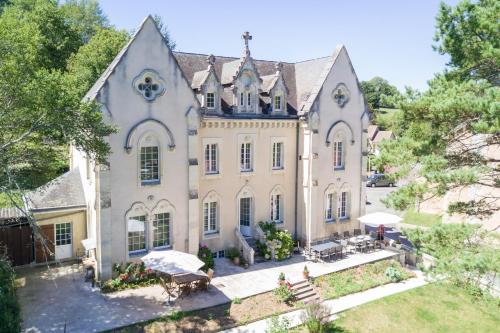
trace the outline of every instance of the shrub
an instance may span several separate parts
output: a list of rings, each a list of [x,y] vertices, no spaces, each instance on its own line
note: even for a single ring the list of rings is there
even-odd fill
[[[15,274],[9,261],[0,255],[0,332],[21,332],[21,324],[20,310],[15,291]]]
[[[240,253],[238,249],[233,247],[233,248],[228,249],[228,252],[227,257],[231,260],[233,260],[235,258],[240,257]]]
[[[210,269],[212,269],[215,267],[215,263],[212,254],[211,250],[205,245],[200,245],[198,253],[198,258],[206,264],[201,268],[201,269],[206,272]]]
[[[398,269],[392,266],[390,266],[385,270],[384,275],[386,277],[393,282],[398,282],[402,280],[403,279],[402,272]]]
[[[302,320],[310,333],[321,333],[325,331],[326,326],[329,314],[329,311],[320,302],[316,301],[311,303],[305,308],[305,312],[302,315]]]
[[[237,297],[235,297],[232,302],[234,304],[241,304],[242,301],[241,298]]]
[[[290,321],[287,317],[283,317],[281,320],[278,316],[272,316],[268,321],[268,328],[266,329],[266,333],[288,333],[290,329],[291,325]]]
[[[286,279],[285,274],[282,272],[281,271],[278,277],[278,280],[281,281],[287,280]]]
[[[260,222],[259,225],[262,230],[266,236],[266,243],[256,242],[260,253],[267,259],[271,259],[271,255],[272,253],[271,249],[274,248],[274,253],[277,260],[283,260],[290,257],[293,252],[294,242],[291,233],[285,230],[277,229],[276,224],[271,222]]]
[[[127,289],[145,286],[158,283],[158,277],[156,273],[150,269],[146,269],[144,262],[138,263],[129,262],[124,265],[115,263],[113,266],[113,270],[117,275],[117,277],[104,282],[101,288],[101,292],[107,293]]]
[[[283,302],[288,303],[294,300],[294,295],[292,291],[291,290],[289,283],[285,283],[287,284],[283,284],[278,287],[273,291],[279,302]]]

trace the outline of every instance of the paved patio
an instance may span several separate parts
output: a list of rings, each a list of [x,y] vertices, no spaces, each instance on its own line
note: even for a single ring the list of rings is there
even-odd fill
[[[192,294],[184,299],[176,300],[172,306],[165,305],[166,296],[160,286],[153,286],[123,291],[105,295],[101,294],[98,289],[92,289],[88,283],[83,283],[83,273],[77,264],[56,267],[49,270],[45,267],[19,269],[18,274],[26,279],[25,286],[17,290],[22,309],[23,327],[26,332],[63,332],[66,324],[66,332],[97,332],[159,317],[175,310],[189,311],[226,303],[237,297],[243,298],[275,289],[278,275],[282,271],[292,282],[302,279],[302,270],[306,263],[312,276],[318,276],[393,257],[396,253],[382,250],[366,254],[353,254],[344,259],[329,263],[314,263],[306,260],[301,255],[282,262],[269,262],[258,264],[246,269],[232,265],[227,259],[216,259],[216,275],[208,292],[200,292]]]

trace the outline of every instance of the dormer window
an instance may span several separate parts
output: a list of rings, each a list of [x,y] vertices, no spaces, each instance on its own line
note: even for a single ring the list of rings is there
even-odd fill
[[[274,111],[281,111],[282,109],[282,105],[281,107],[282,103],[281,96],[275,96],[274,99]]]
[[[215,107],[215,94],[212,92],[208,92],[206,95],[206,107],[209,109],[214,109]]]

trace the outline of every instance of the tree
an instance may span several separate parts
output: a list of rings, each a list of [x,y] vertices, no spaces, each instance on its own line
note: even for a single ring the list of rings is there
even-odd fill
[[[110,27],[109,21],[100,8],[97,0],[66,0],[60,7],[61,11],[67,22],[81,37],[83,43],[87,43],[94,34],[100,29]]]
[[[161,16],[157,14],[156,13],[153,17],[153,18],[157,25],[167,44],[172,51],[176,49],[176,45],[175,41],[171,38],[168,28],[164,22]]]
[[[436,21],[437,30],[434,39],[437,44],[433,48],[442,54],[448,54],[451,59],[449,64],[451,71],[450,75],[455,75],[463,80],[470,79],[484,79],[495,85],[499,85],[500,51],[500,30],[499,26],[500,14],[500,2],[493,0],[480,0],[476,2],[467,0],[461,2],[455,7],[449,6],[442,2],[440,6]]]
[[[387,205],[400,209],[406,209],[422,200],[443,195],[449,191],[473,185],[478,185],[489,190],[483,195],[478,195],[471,200],[452,202],[448,207],[448,213],[459,213],[483,218],[492,214],[499,209],[498,189],[500,185],[500,171],[494,162],[498,157],[485,153],[489,148],[496,149],[500,144],[500,112],[499,108],[500,90],[491,74],[499,69],[494,67],[489,68],[481,65],[486,64],[493,65],[478,58],[481,70],[471,72],[469,65],[474,61],[466,52],[461,59],[455,52],[452,40],[456,39],[465,46],[469,38],[472,45],[475,39],[471,36],[469,27],[477,20],[477,15],[463,16],[458,25],[456,15],[445,15],[446,12],[455,13],[467,8],[472,14],[482,12],[487,1],[480,1],[472,6],[468,1],[464,1],[455,8],[442,7],[438,20],[438,30],[443,42],[439,47],[442,52],[449,51],[453,61],[452,68],[455,73],[468,73],[474,76],[452,75],[450,71],[439,75],[429,82],[429,90],[418,96],[403,96],[398,106],[403,112],[399,139],[393,142],[382,144],[380,148],[381,153],[373,162],[378,166],[392,166],[396,177],[405,177],[410,170],[416,170],[419,177],[391,194],[386,201]],[[498,41],[492,41],[497,36],[484,34],[482,37],[487,48],[495,48],[486,54],[498,54]],[[481,26],[499,23],[490,15],[481,15],[484,20],[489,19],[495,22],[484,21]],[[455,27],[445,31],[442,26]],[[489,58],[480,54],[484,59]]]
[[[390,85],[388,81],[380,77],[375,77],[370,80],[361,82],[361,87],[369,105],[372,110],[378,109],[382,107],[389,108],[394,108],[394,101],[390,98],[394,98],[401,95],[395,86]]]
[[[427,230],[418,229],[404,230],[404,232],[417,248],[417,252],[428,254],[436,258],[435,266],[428,272],[438,278],[445,277],[458,286],[463,287],[475,296],[483,295],[483,290],[488,290],[496,283],[496,277],[500,271],[500,249],[487,233],[476,225],[458,224],[437,224]]]

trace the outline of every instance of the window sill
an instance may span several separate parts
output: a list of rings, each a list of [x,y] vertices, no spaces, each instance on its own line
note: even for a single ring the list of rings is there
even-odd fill
[[[336,220],[325,220],[325,224],[336,224]]]
[[[341,223],[346,223],[350,222],[350,217],[340,217],[339,220]]]
[[[334,167],[334,171],[344,171],[345,169],[345,167],[343,166],[339,167]]]
[[[215,172],[211,173],[206,173],[201,177],[204,179],[217,179],[222,178],[222,174],[219,172]]]
[[[172,246],[171,245],[168,245],[164,246],[154,247],[153,250],[163,250],[172,249]]]
[[[272,174],[282,174],[286,171],[285,170],[282,166],[281,168],[272,168],[271,171]]]
[[[159,185],[162,183],[158,180],[154,180],[156,181],[141,181],[141,186],[150,186]]]
[[[141,250],[129,251],[128,254],[129,257],[138,257],[144,254],[147,254],[148,252],[148,250],[144,249],[145,250]]]
[[[252,168],[251,170],[240,170],[240,174],[244,176],[251,176],[255,174],[255,172]]]
[[[213,239],[219,238],[220,234],[220,232],[218,231],[214,232],[210,232],[204,233],[203,238],[204,240]]]

